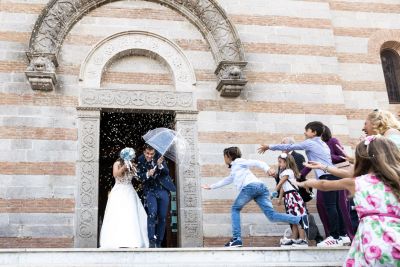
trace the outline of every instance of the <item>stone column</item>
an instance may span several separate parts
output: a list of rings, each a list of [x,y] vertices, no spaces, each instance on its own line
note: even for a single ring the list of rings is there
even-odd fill
[[[202,207],[199,171],[197,140],[198,136],[197,129],[197,112],[184,111],[186,112],[176,112],[176,128],[187,141],[189,146],[187,151],[189,158],[189,166],[178,166],[178,176],[177,183],[179,204],[178,202],[178,215],[179,247],[202,247],[203,245]]]
[[[76,203],[75,212],[76,216],[75,223],[75,247],[84,248],[97,248],[98,205],[98,188],[99,166],[99,144],[100,122],[100,110],[93,108],[78,108],[78,150],[79,156],[77,164],[78,191],[76,197]]]

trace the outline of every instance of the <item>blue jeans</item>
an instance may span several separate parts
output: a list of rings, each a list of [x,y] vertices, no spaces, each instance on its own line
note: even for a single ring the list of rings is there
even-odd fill
[[[160,245],[164,238],[165,231],[166,225],[166,219],[168,210],[169,202],[169,195],[167,191],[163,189],[152,189],[145,192],[146,201],[148,214],[148,237],[150,242],[156,243]]]
[[[252,200],[254,199],[265,215],[270,221],[275,222],[286,222],[290,224],[299,224],[300,218],[302,217],[283,213],[279,213],[274,210],[269,196],[269,192],[266,186],[262,183],[251,183],[242,188],[238,196],[234,202],[231,209],[233,238],[241,238],[240,212],[243,207]]]

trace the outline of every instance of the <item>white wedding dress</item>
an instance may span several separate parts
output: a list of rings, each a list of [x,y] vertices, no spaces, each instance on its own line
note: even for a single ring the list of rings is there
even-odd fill
[[[106,208],[100,235],[100,248],[119,248],[123,247],[134,248],[145,248],[149,247],[149,243],[147,231],[147,214],[131,182],[133,175],[132,173],[125,173],[124,177],[115,178],[116,182],[109,195]]]

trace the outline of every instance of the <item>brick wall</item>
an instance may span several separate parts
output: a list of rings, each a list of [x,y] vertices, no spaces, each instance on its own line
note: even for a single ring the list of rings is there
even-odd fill
[[[242,1],[218,0],[234,24],[243,43],[248,64],[246,72],[249,82],[241,96],[236,99],[221,98],[216,90],[214,71],[216,66],[208,44],[198,30],[186,18],[161,5],[145,1],[119,1],[99,7],[77,22],[67,36],[60,52],[58,72],[59,86],[54,92],[44,93],[31,91],[24,74],[27,62],[26,53],[33,25],[48,0],[9,0],[0,2],[0,151],[0,247],[73,247],[75,194],[77,185],[75,169],[78,136],[76,122],[79,91],[78,76],[80,66],[87,54],[96,43],[114,33],[129,30],[151,31],[166,37],[179,45],[195,69],[197,81],[195,94],[198,100],[199,157],[202,183],[212,183],[224,177],[228,172],[223,164],[222,151],[226,146],[239,145],[245,157],[263,160],[272,165],[276,164],[277,151],[258,156],[256,149],[260,143],[275,143],[288,134],[301,141],[304,124],[312,120],[321,120],[327,124],[348,149],[356,143],[366,114],[375,107],[399,111],[398,105],[389,105],[379,57],[379,47],[391,38],[400,41],[400,6],[391,0],[346,1],[316,0],[291,1],[253,0]],[[117,58],[106,68],[102,80],[102,87],[117,88],[174,90],[171,72],[161,59],[149,55],[137,54]],[[229,206],[236,194],[232,185],[223,189],[202,192],[205,245],[218,245],[230,235]],[[275,244],[287,225],[269,223],[253,205],[243,213],[243,231],[246,243],[252,245]],[[272,188],[275,182],[260,172],[255,172]]]

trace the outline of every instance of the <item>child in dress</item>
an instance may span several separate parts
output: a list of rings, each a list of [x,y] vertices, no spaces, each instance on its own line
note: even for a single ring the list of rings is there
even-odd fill
[[[224,179],[212,185],[203,185],[202,189],[215,189],[229,184],[234,183],[240,193],[237,197],[232,206],[232,230],[233,238],[224,245],[227,247],[242,247],[240,217],[240,212],[243,207],[252,200],[256,202],[269,220],[273,222],[285,222],[296,225],[301,224],[304,229],[308,230],[308,215],[298,216],[287,214],[279,213],[274,210],[270,200],[268,188],[250,171],[249,167],[256,167],[262,169],[271,176],[274,174],[273,170],[264,162],[256,160],[247,160],[241,158],[241,150],[237,147],[231,147],[224,149],[224,160],[231,170],[230,175]]]
[[[360,223],[356,234],[346,260],[343,266],[349,267],[356,266],[400,266],[400,152],[395,143],[389,139],[381,136],[368,136],[365,140],[358,144],[356,148],[355,155],[354,178],[346,178],[333,181],[319,180],[308,180],[304,182],[298,183],[299,186],[316,188],[323,191],[347,189],[354,196],[355,208],[360,218]],[[307,166],[312,168],[329,170],[332,167],[316,162],[310,162]]]
[[[301,176],[297,168],[296,163],[292,155],[286,153],[282,153],[278,158],[279,167],[282,171],[279,176],[280,180],[276,187],[276,191],[280,191],[278,201],[278,205],[281,205],[283,197],[285,209],[287,214],[291,214],[297,216],[302,216],[308,213],[307,212],[304,201],[298,192],[297,186],[295,185],[296,181],[296,177]],[[305,236],[305,231],[298,225],[291,225],[292,232],[292,236],[298,237],[299,235],[300,239],[289,239],[281,240],[281,246],[293,245],[294,246],[309,246]]]

